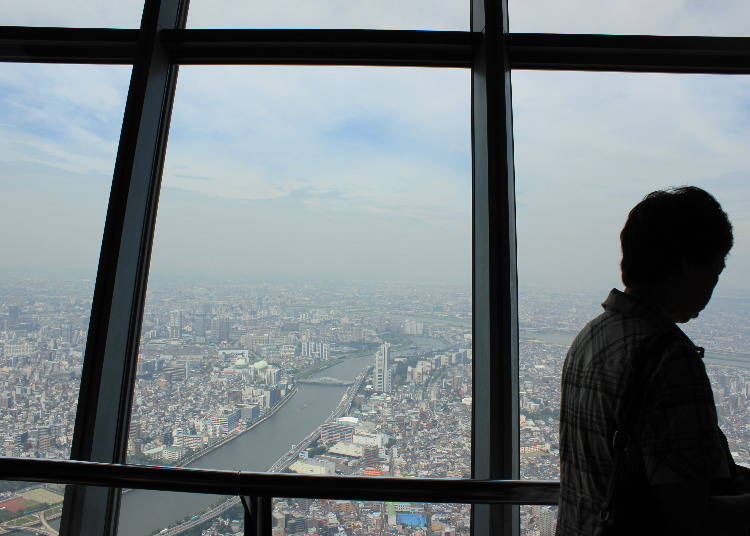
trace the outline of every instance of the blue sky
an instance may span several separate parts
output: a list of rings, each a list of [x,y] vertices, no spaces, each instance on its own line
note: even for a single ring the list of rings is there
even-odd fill
[[[219,66],[182,68],[178,84],[152,266],[155,273],[203,277],[393,279],[468,282],[470,266],[470,74],[464,69]],[[629,208],[652,189],[686,183],[704,186],[721,200],[736,225],[737,243],[720,288],[748,288],[745,267],[750,265],[748,126],[750,85],[747,77],[631,74],[515,72],[513,76],[520,284],[573,290],[592,285],[603,288],[619,284],[617,235]],[[5,65],[0,65],[0,160],[5,171],[0,186],[0,226],[11,231],[0,236],[6,273],[60,273],[93,278],[130,70],[127,66]],[[562,4],[552,0],[511,0],[511,27],[516,31],[557,31],[739,35],[750,26],[747,2],[725,0],[721,10],[706,12],[700,2],[682,0],[611,2],[588,0]],[[220,10],[205,0],[192,0],[190,26],[319,27],[377,27],[467,29],[468,2],[381,1],[333,1],[312,4],[286,0],[270,3],[226,1]],[[82,0],[46,5],[0,1],[7,24],[137,26],[140,8],[133,2],[94,3]]]

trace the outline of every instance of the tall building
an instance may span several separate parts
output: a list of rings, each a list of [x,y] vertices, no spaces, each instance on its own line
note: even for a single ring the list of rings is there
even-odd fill
[[[178,310],[174,310],[170,312],[169,321],[169,334],[171,338],[181,338],[183,330],[183,318],[182,311]]]
[[[315,359],[324,361],[329,359],[330,343],[310,341],[305,337],[301,342],[301,357],[311,357]]]
[[[231,325],[231,319],[226,317],[212,319],[211,323],[212,335],[213,340],[217,342],[227,341],[229,340]]]
[[[205,312],[200,312],[195,314],[194,318],[193,333],[197,337],[205,337],[207,329],[209,329],[210,325],[210,315]]]
[[[422,335],[424,332],[424,323],[413,319],[408,319],[404,321],[403,329],[403,333],[411,335]]]
[[[389,368],[390,354],[390,344],[385,341],[375,355],[375,361],[373,373],[373,382],[375,390],[385,393],[390,392],[391,384],[391,373]]]
[[[16,305],[8,306],[8,323],[11,328],[15,326],[19,322],[20,318],[20,306]]]

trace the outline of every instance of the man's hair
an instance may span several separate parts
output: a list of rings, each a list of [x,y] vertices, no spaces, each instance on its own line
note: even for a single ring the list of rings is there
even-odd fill
[[[652,287],[666,281],[669,276],[678,274],[681,270],[683,260],[699,263],[707,263],[721,256],[726,256],[733,245],[732,225],[717,200],[704,190],[690,185],[651,192],[631,210],[620,235],[622,251],[621,269],[623,282],[626,287]]]

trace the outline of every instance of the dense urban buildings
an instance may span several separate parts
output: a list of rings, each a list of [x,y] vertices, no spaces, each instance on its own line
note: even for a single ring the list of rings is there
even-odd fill
[[[129,437],[130,463],[197,466],[266,426],[304,423],[312,432],[290,443],[274,444],[266,469],[306,474],[465,478],[470,475],[472,378],[471,303],[468,289],[395,283],[375,285],[281,284],[163,285],[153,283],[146,305]],[[91,282],[10,281],[0,286],[0,422],[0,445],[4,455],[68,458],[90,305]],[[520,291],[520,446],[522,478],[557,479],[559,384],[561,367],[568,345],[579,328],[598,312],[600,296]],[[347,536],[374,535],[453,536],[470,534],[470,508],[459,505],[416,504],[288,499],[274,501],[274,535]],[[706,360],[724,429],[738,463],[750,463],[750,421],[746,411],[750,390],[750,308],[746,299],[717,297],[701,318],[685,328],[692,338],[707,347]],[[41,512],[53,520],[60,513],[61,488],[4,483],[0,524]],[[241,512],[235,503],[228,502],[219,508],[175,513],[170,522],[132,534],[150,534],[171,526],[186,527],[183,534],[226,535],[241,532]],[[524,536],[553,535],[555,511],[550,507],[523,507],[521,516]]]

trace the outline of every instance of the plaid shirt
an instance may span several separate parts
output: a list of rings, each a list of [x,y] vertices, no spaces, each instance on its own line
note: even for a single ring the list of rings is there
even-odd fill
[[[624,418],[625,388],[634,378],[634,358],[658,337],[661,342],[651,346],[660,355],[648,356],[646,391],[644,406],[633,434],[639,448],[630,448],[626,462],[628,481],[638,483],[628,489],[628,498],[640,512],[653,503],[649,495],[649,486],[700,480],[722,483],[731,480],[734,465],[724,437],[717,424],[717,415],[711,387],[701,358],[703,352],[669,319],[629,295],[613,289],[603,304],[604,312],[585,326],[573,342],[565,361],[562,376],[560,444],[561,491],[556,536],[594,535],[613,469],[612,438],[617,424]],[[639,534],[660,533],[659,528],[641,520]]]

